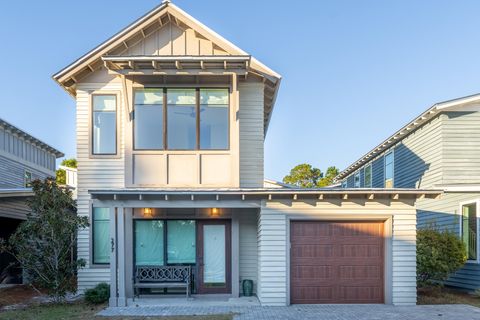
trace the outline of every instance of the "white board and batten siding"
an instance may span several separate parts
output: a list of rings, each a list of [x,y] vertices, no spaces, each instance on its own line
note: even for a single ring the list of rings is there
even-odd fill
[[[395,305],[416,305],[416,216],[413,204],[407,204],[403,202],[386,203],[382,202],[369,202],[361,203],[346,201],[339,202],[333,205],[329,202],[318,202],[314,205],[309,203],[299,202],[284,203],[271,201],[267,201],[262,207],[258,222],[258,277],[259,281],[257,293],[262,305],[280,306],[289,304],[289,219],[306,220],[319,220],[346,219],[354,221],[368,218],[373,220],[377,215],[379,220],[385,220],[390,217],[392,227],[386,226],[386,247],[390,254],[385,254],[385,263],[386,303],[391,303]]]
[[[255,82],[239,82],[239,94],[240,106],[239,110],[240,132],[240,187],[247,188],[259,188],[263,187],[264,173],[264,88],[263,83]]]
[[[124,174],[125,170],[124,155],[124,145],[122,135],[122,124],[125,117],[121,92],[122,86],[120,82],[115,80],[108,83],[83,83],[78,86],[77,93],[77,149],[78,171],[78,198],[77,203],[79,215],[91,217],[91,205],[90,196],[88,192],[89,189],[112,188],[120,188],[124,187]],[[113,92],[119,92],[117,100],[117,112],[120,112],[118,119],[119,140],[117,145],[119,156],[115,158],[95,158],[90,156],[90,142],[91,94],[96,91]],[[86,267],[79,270],[78,275],[78,288],[80,293],[86,289],[92,287],[98,283],[110,281],[110,271],[109,266],[91,266],[90,232],[88,228],[79,232],[78,237],[78,258],[83,259],[87,262]]]

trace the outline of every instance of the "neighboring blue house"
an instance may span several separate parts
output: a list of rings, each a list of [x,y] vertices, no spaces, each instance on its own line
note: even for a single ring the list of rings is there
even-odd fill
[[[25,204],[25,200],[33,194],[29,184],[36,179],[44,179],[50,176],[55,177],[56,159],[63,156],[64,154],[18,128],[1,119],[0,120],[0,238],[8,238],[16,229],[19,224],[24,220],[29,209]],[[4,269],[13,261],[11,256],[4,254],[0,254],[0,283],[7,283],[20,281],[18,272]]]
[[[480,180],[480,94],[435,104],[416,118],[345,169],[335,178],[344,188],[417,188],[426,189],[437,188],[445,190],[445,194],[439,199],[424,199],[417,202],[417,222],[419,229],[433,225],[440,228],[452,230],[462,238],[468,249],[468,261],[462,269],[450,277],[446,284],[471,290],[480,288],[479,231]]]

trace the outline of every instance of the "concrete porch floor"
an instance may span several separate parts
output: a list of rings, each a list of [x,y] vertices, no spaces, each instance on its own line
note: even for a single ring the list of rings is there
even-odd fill
[[[256,296],[248,297],[243,297],[233,298],[229,295],[213,294],[207,295],[191,295],[188,299],[183,295],[142,295],[138,298],[127,300],[127,307],[150,307],[154,306],[163,307],[239,307],[243,307],[260,306],[260,303]]]

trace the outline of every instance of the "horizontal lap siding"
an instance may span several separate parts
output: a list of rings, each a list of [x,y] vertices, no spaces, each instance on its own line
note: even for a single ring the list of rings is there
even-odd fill
[[[382,156],[372,162],[372,187],[375,188],[383,188],[384,186],[384,160],[383,156]]]
[[[413,206],[403,203],[394,202],[389,205],[374,202],[360,203],[340,201],[334,203],[328,202],[318,202],[314,205],[298,202],[289,203],[269,202],[261,209],[258,227],[259,267],[259,286],[258,295],[262,305],[284,305],[288,303],[288,259],[287,255],[288,223],[287,216],[293,219],[305,220],[312,219],[320,219],[324,216],[330,218],[336,215],[348,215],[350,220],[360,220],[367,215],[378,215],[382,217],[389,215],[393,216],[391,273],[392,285],[391,291],[393,305],[412,305],[416,303],[416,213]]]
[[[25,203],[26,198],[4,198],[0,200],[0,217],[10,218],[15,219],[19,219],[23,220],[26,219],[26,215],[30,212],[30,208]]]
[[[414,132],[395,146],[394,157],[394,179],[395,187],[400,188],[417,188],[428,187],[441,182],[442,138],[441,119],[437,117]]]
[[[449,112],[441,116],[443,125],[442,129],[443,139],[443,184],[469,183],[479,184],[480,180],[480,112]]]
[[[32,180],[38,179],[43,180],[48,177],[55,177],[55,172],[50,170],[44,169],[40,170],[33,167],[34,166],[29,166],[5,156],[0,155],[0,189],[5,188],[7,189],[12,188],[25,188],[25,171],[32,173]]]
[[[240,187],[251,188],[256,188],[263,187],[264,173],[264,88],[262,83],[239,83],[239,99],[240,105],[239,109],[240,145]]]
[[[78,196],[77,203],[79,215],[90,217],[90,197],[88,193],[88,189],[103,188],[120,188],[124,187],[124,160],[123,153],[124,147],[122,138],[120,138],[119,145],[120,158],[98,159],[90,158],[89,153],[90,149],[89,132],[90,115],[89,111],[90,105],[90,98],[89,91],[120,91],[122,88],[120,83],[113,82],[108,84],[80,84],[77,91],[77,149],[78,171]],[[90,266],[91,259],[90,254],[90,228],[79,231],[78,238],[78,258],[83,258],[87,263],[86,267],[78,271],[78,288],[80,293],[86,289],[94,286],[100,282],[110,282],[110,270],[108,266],[104,267]],[[118,101],[117,110],[121,112],[119,119],[124,119],[123,107],[120,100]],[[122,130],[122,120],[118,125],[118,130]]]
[[[441,230],[448,230],[460,236],[460,203],[475,201],[480,198],[480,193],[444,193],[441,198],[436,200],[430,199],[421,200],[417,202],[419,228],[426,228],[432,226]],[[480,288],[480,265],[475,263],[467,263],[465,266],[452,275],[445,284],[471,290]]]
[[[240,247],[239,265],[240,287],[241,294],[243,292],[242,281],[246,279],[254,280],[254,294],[257,290],[258,257],[257,238],[257,224],[258,216],[256,212],[251,212],[254,210],[245,210],[239,214],[239,227]]]

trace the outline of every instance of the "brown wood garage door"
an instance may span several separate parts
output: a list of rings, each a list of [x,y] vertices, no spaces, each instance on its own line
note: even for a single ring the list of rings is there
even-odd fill
[[[384,222],[342,222],[292,221],[291,225],[290,276],[291,285],[290,290],[292,304],[312,303],[384,303]]]

